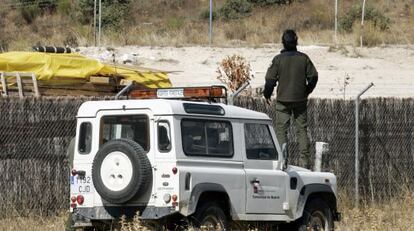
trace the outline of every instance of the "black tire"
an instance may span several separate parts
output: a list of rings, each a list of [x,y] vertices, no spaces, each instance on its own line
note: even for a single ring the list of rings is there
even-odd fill
[[[99,195],[106,201],[115,204],[122,204],[127,202],[139,194],[144,193],[152,179],[152,171],[149,159],[147,157],[146,153],[140,145],[133,141],[125,139],[117,139],[109,141],[102,146],[95,156],[92,166],[92,178],[94,186]],[[121,190],[115,192],[104,185],[101,175],[101,167],[104,160],[107,156],[114,152],[120,152],[126,155],[132,165],[132,176],[130,182]]]
[[[214,202],[206,202],[201,205],[191,217],[191,222],[194,228],[198,229],[203,228],[202,230],[217,231],[217,230],[224,231],[229,230],[229,222],[227,217],[225,213],[220,205]]]
[[[327,203],[319,198],[315,198],[308,201],[304,209],[303,216],[296,223],[298,231],[330,231],[334,230],[334,223],[331,210]]]

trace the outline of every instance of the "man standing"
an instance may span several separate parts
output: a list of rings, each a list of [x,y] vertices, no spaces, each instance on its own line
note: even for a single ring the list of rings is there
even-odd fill
[[[299,144],[301,165],[307,168],[311,168],[311,161],[309,149],[309,140],[307,134],[307,101],[308,95],[315,89],[318,79],[318,74],[314,66],[309,57],[305,54],[297,51],[297,42],[298,38],[294,30],[287,30],[283,33],[282,40],[284,49],[279,54],[275,56],[270,67],[268,68],[265,79],[266,80],[264,92],[264,96],[269,103],[274,88],[277,84],[276,111],[276,134],[280,144],[287,143],[287,134],[289,126],[289,122],[292,115],[296,129],[297,139]]]

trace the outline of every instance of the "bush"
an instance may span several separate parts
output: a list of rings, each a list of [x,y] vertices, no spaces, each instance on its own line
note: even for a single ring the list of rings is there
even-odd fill
[[[227,0],[223,7],[219,10],[220,16],[221,16],[225,19],[229,20],[230,19],[236,19],[248,16],[252,10],[252,6],[250,2],[247,0]]]
[[[104,4],[103,3],[102,18],[102,26],[105,27],[109,27],[115,30],[115,31],[120,30],[127,17],[129,17],[128,11],[129,7],[129,1],[123,1],[119,0],[117,1],[109,1]]]
[[[227,86],[227,88],[234,92],[240,88],[244,83],[249,82],[252,78],[250,63],[243,56],[237,55],[228,56],[221,61],[220,65],[217,71],[218,75],[217,79]]]
[[[130,0],[102,0],[102,26],[116,30],[120,29],[123,23],[129,15],[128,12],[130,5]],[[79,22],[83,24],[89,24],[93,23],[94,9],[94,1],[86,0],[77,0],[77,9],[79,13],[78,18]]]
[[[372,22],[373,26],[383,31],[384,30],[389,29],[390,24],[391,22],[390,18],[386,17],[382,12],[370,6],[367,6],[365,10],[365,20],[368,21]],[[340,28],[347,32],[351,32],[352,30],[353,25],[355,21],[361,21],[362,9],[360,5],[357,5],[348,10],[348,11],[345,16],[342,20],[340,20]]]

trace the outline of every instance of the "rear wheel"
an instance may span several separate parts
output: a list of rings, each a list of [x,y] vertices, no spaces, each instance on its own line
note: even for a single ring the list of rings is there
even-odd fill
[[[297,230],[302,231],[329,231],[334,230],[334,226],[332,214],[330,207],[328,206],[326,202],[320,199],[311,199],[306,205],[303,214],[302,218],[297,221]]]
[[[206,202],[199,207],[194,214],[191,219],[192,221],[192,225],[196,228],[204,230],[209,230],[214,231],[218,230],[223,231],[228,230],[228,226],[229,224],[228,219],[225,213],[220,205],[216,203],[212,202]]]

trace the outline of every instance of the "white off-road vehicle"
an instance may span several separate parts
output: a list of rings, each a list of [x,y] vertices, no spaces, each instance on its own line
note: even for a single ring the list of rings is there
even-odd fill
[[[70,203],[73,227],[84,229],[110,227],[112,222],[122,216],[131,217],[138,213],[143,221],[149,224],[157,224],[164,227],[182,221],[186,221],[195,227],[211,226],[219,230],[230,230],[230,225],[238,224],[239,229],[253,223],[258,226],[274,227],[301,230],[333,230],[335,220],[340,220],[340,215],[337,211],[337,191],[336,178],[332,173],[316,172],[286,164],[286,158],[276,138],[271,119],[266,114],[234,106],[211,102],[214,97],[226,97],[225,88],[221,87],[143,90],[134,90],[129,94],[133,98],[159,98],[157,99],[139,99],[92,101],[83,103],[78,112],[73,164],[71,179]],[[209,98],[210,102],[198,102],[187,100],[175,100],[183,97]]]

